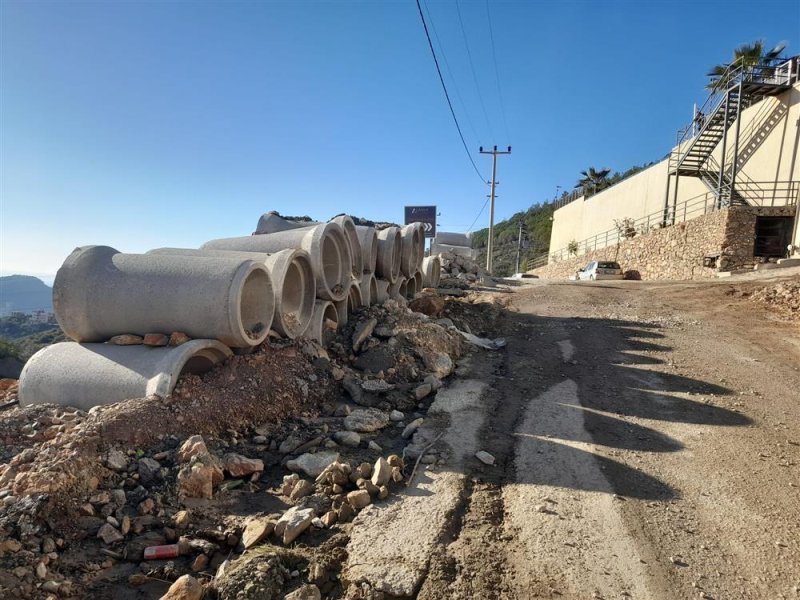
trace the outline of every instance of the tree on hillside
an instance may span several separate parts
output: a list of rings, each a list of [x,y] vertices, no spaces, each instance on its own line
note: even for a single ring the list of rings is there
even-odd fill
[[[720,64],[713,67],[708,74],[710,80],[705,89],[712,91],[717,91],[725,89],[729,86],[733,78],[733,73],[742,67],[752,67],[776,59],[786,47],[784,43],[779,44],[770,51],[766,53],[763,40],[757,40],[752,43],[739,45],[734,51],[732,61],[726,64]]]
[[[575,188],[582,188],[584,192],[587,196],[605,188],[609,186],[608,178],[611,169],[604,169],[598,170],[593,167],[589,167],[587,170],[581,171],[581,177],[576,184]]]

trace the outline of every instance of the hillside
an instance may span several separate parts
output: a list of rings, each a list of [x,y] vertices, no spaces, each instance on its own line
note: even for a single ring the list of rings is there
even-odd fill
[[[554,205],[550,203],[532,205],[527,211],[516,213],[506,220],[495,224],[494,273],[500,276],[508,276],[515,272],[520,222],[523,224],[523,241],[528,240],[528,247],[522,249],[520,262],[521,270],[525,271],[525,265],[528,259],[548,251],[552,226],[552,218],[554,211]],[[473,247],[480,251],[480,264],[485,264],[486,258],[486,248],[488,237],[488,228],[477,231],[472,234]]]
[[[35,277],[22,275],[0,277],[0,315],[5,315],[15,311],[24,312],[32,312],[40,309],[52,313],[52,289],[39,279]]]

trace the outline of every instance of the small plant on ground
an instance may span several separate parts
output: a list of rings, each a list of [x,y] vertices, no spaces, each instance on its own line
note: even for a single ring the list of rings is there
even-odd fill
[[[577,255],[578,250],[579,246],[577,241],[573,239],[569,242],[567,246],[567,250],[570,255]]]
[[[627,217],[619,220],[615,219],[614,224],[620,238],[623,239],[631,239],[637,235],[637,231],[635,225],[635,219]]]

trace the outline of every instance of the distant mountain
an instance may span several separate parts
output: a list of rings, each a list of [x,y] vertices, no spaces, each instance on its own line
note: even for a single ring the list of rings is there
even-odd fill
[[[38,310],[43,310],[49,312],[53,312],[52,297],[52,288],[36,277],[21,275],[0,277],[0,316],[16,311],[25,312],[32,312]]]

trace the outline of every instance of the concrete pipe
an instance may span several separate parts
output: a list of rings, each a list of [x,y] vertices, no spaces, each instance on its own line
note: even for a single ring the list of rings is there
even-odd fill
[[[407,299],[412,300],[417,292],[418,291],[416,277],[412,276],[406,280],[406,290],[404,295]]]
[[[420,244],[420,231],[415,225],[408,225],[400,229],[402,241],[401,249],[401,273],[407,278],[413,276],[419,256]]]
[[[273,254],[207,249],[202,250],[174,248],[158,248],[146,254],[166,254],[192,256],[209,256],[248,259],[264,264],[269,271],[274,292],[275,311],[272,328],[283,336],[293,340],[306,329],[314,308],[315,288],[313,271],[308,253],[301,249],[288,249]]]
[[[376,279],[376,294],[374,303],[381,305],[385,303],[389,298],[389,289],[391,285],[388,281],[380,279]]]
[[[409,279],[409,298],[413,299],[416,294],[422,291],[423,287],[423,275],[421,271],[417,270],[414,275],[414,277]],[[414,289],[413,294],[410,290],[410,283],[413,279],[414,283]]]
[[[364,270],[363,256],[360,239],[355,225],[352,218],[346,215],[340,215],[331,220],[341,227],[347,239],[350,252],[351,268],[353,280],[360,282],[362,278]]]
[[[407,293],[407,279],[401,275],[394,283],[390,284],[388,290],[388,294],[390,298],[396,299],[401,297],[405,297]]]
[[[154,395],[165,397],[171,393],[181,375],[189,373],[197,374],[205,372],[232,355],[230,349],[216,340],[195,339],[176,347],[151,347],[142,345],[120,346],[110,344],[63,342],[46,347],[29,359],[21,374],[19,384],[19,400],[21,406],[49,403],[75,407],[83,410],[128,399]]]
[[[302,336],[316,341],[324,346],[328,345],[334,337],[338,328],[338,314],[333,302],[325,300],[317,300],[315,302],[313,315],[308,327]]]
[[[399,276],[400,268],[402,245],[402,240],[399,227],[389,227],[377,233],[378,241],[378,251],[376,271],[377,276],[386,280],[390,283],[394,283]]]
[[[363,265],[363,274],[375,273],[378,256],[378,240],[376,231],[374,227],[362,226],[356,226],[356,230],[359,240],[362,253]]]
[[[256,230],[253,235],[267,234],[313,226],[319,224],[318,222],[309,220],[307,221],[294,221],[288,220],[280,216],[277,212],[272,211],[262,215],[259,219]]]
[[[325,223],[309,227],[293,229],[269,234],[212,240],[202,245],[201,249],[233,250],[251,252],[274,253],[287,249],[301,248],[309,253],[316,284],[316,296],[323,299],[339,300],[347,296],[351,279],[350,267],[351,261],[348,242],[341,227],[334,223]]]
[[[53,291],[54,311],[59,324],[68,337],[80,342],[102,342],[117,334],[128,333],[142,335],[153,332],[167,333],[181,331],[193,338],[218,340],[231,347],[247,347],[260,344],[266,337],[271,326],[274,313],[274,293],[268,269],[262,264],[238,258],[196,257],[157,255],[124,254],[109,246],[87,246],[78,248],[66,259],[56,276]]]
[[[335,302],[334,304],[336,308],[338,317],[338,326],[340,329],[346,325],[349,320],[349,315],[362,305],[362,297],[359,282],[353,281],[351,285],[349,294],[345,299]]]
[[[418,244],[418,248],[416,264],[416,268],[417,270],[421,269],[422,261],[425,256],[425,245],[426,241],[425,234],[425,228],[423,224],[419,222],[415,222],[410,225],[412,227],[416,227],[419,233]]]
[[[366,307],[377,303],[377,280],[374,274],[369,273],[363,276],[360,286],[362,305]]]
[[[467,247],[471,248],[472,242],[470,236],[466,234],[450,232],[438,232],[434,239],[434,243],[439,244]]]
[[[439,284],[441,273],[441,261],[438,255],[426,257],[423,261],[421,270],[423,278],[423,287],[429,287],[436,288]]]

